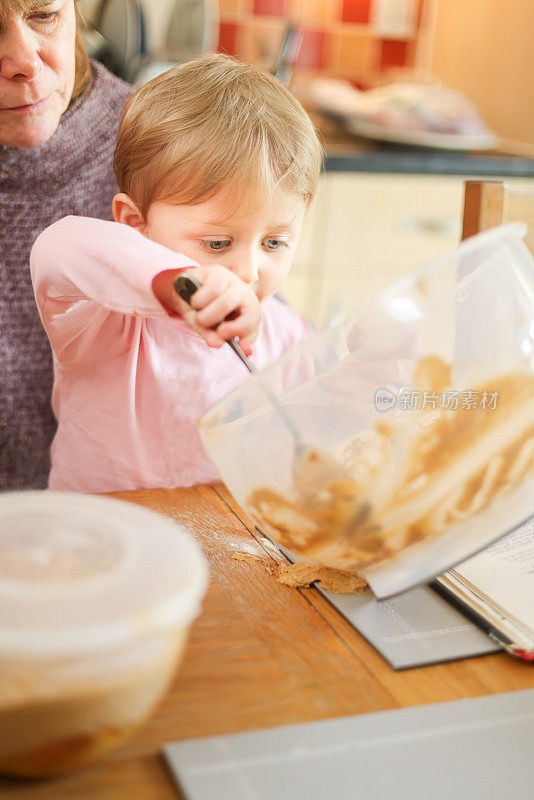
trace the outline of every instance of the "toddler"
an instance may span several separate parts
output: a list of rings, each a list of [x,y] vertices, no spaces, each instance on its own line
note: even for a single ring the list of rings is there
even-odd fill
[[[306,209],[316,190],[322,154],[312,123],[295,98],[269,74],[225,56],[207,55],[174,68],[139,89],[127,103],[120,126],[114,164],[120,192],[113,200],[114,222],[71,216],[54,223],[38,237],[31,254],[32,278],[40,315],[53,347],[55,378],[51,403],[59,424],[51,449],[50,489],[90,492],[189,485],[217,480],[216,470],[203,450],[197,429],[198,418],[248,374],[225,341],[235,336],[260,370],[309,333],[310,326],[299,314],[273,296],[289,273]],[[175,279],[186,270],[202,284],[189,306],[174,291]]]

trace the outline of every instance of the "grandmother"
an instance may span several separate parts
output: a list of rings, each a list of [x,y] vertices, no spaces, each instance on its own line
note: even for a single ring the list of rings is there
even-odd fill
[[[45,488],[49,466],[48,450],[56,427],[50,404],[53,366],[49,344],[38,317],[29,272],[29,252],[36,237],[46,227],[68,213],[111,219],[111,204],[116,188],[112,170],[112,157],[120,114],[131,88],[88,59],[79,34],[76,0],[0,0],[0,489]]]

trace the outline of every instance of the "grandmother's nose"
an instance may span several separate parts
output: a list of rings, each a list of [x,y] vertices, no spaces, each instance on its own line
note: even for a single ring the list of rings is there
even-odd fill
[[[28,79],[32,79],[39,73],[41,66],[37,43],[33,33],[22,20],[17,20],[7,23],[0,35],[0,76],[9,79],[20,77]]]

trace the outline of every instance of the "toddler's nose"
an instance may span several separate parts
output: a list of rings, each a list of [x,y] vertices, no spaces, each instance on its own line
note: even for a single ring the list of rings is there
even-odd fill
[[[233,270],[244,283],[251,284],[255,283],[259,277],[259,258],[251,254],[237,256]]]

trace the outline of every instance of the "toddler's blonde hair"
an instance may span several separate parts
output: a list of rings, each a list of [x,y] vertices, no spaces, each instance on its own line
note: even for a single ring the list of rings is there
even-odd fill
[[[120,190],[130,196],[145,219],[149,206],[156,201],[170,201],[185,205],[203,202],[222,190],[238,206],[254,200],[262,202],[278,187],[294,195],[308,205],[315,193],[322,162],[322,149],[311,120],[294,96],[267,72],[223,55],[209,54],[179,65],[142,86],[129,100],[122,115],[115,152],[114,167]]]

